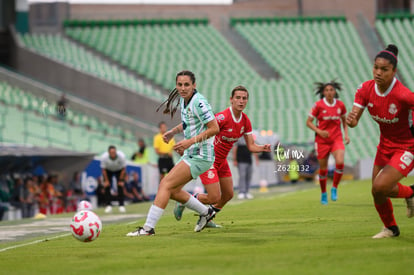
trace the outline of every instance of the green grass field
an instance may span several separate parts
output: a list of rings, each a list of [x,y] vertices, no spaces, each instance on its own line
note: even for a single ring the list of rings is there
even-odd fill
[[[93,243],[82,243],[68,236],[6,250],[4,248],[29,243],[44,237],[16,242],[0,242],[0,274],[414,274],[414,219],[405,218],[405,200],[393,199],[395,215],[401,231],[401,236],[397,238],[374,240],[370,237],[379,232],[382,226],[372,202],[369,181],[353,181],[342,185],[339,190],[339,200],[323,207],[319,202],[319,190],[318,186],[292,193],[278,194],[275,187],[270,194],[258,194],[255,200],[240,202],[236,200],[217,216],[215,222],[224,225],[223,229],[206,229],[200,233],[192,232],[197,219],[191,211],[186,211],[182,221],[176,222],[172,214],[172,202],[156,228],[156,236],[131,238],[125,237],[126,233],[143,224],[144,220],[140,220],[135,223],[125,222],[105,224],[101,236]],[[128,206],[128,212],[146,213],[150,204]],[[28,226],[28,222],[24,223],[17,226]],[[102,216],[102,208],[96,212]],[[413,179],[406,179],[406,184]]]

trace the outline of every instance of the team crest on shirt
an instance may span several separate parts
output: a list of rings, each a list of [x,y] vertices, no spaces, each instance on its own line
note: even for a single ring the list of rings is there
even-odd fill
[[[244,132],[244,127],[245,126],[241,127],[240,134],[243,134]]]
[[[224,114],[221,114],[217,116],[217,120],[222,121],[226,118],[225,117]]]
[[[397,109],[396,105],[393,103],[391,103],[389,107],[389,113],[393,115],[397,113],[398,110]]]
[[[208,173],[208,175],[207,175],[209,179],[211,179],[215,177],[215,175],[213,171],[211,170],[209,170]]]
[[[327,113],[327,110],[323,110],[322,113]]]

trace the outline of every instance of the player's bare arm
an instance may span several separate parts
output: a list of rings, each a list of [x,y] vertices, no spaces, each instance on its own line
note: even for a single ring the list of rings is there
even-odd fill
[[[312,117],[308,117],[306,122],[306,126],[315,132],[315,133],[324,138],[328,138],[329,136],[329,132],[325,130],[320,130],[322,129],[317,128],[313,122],[313,118]]]
[[[349,111],[347,118],[346,116],[346,123],[349,127],[353,128],[357,126],[360,118],[364,110],[365,109],[360,108],[354,105],[350,113]]]

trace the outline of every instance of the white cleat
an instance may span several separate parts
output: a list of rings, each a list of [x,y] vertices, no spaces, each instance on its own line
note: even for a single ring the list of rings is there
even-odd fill
[[[106,213],[112,213],[112,206],[108,205],[107,207],[106,205],[105,212]]]
[[[119,212],[121,213],[125,213],[126,211],[126,210],[124,206],[120,206],[119,208]]]
[[[208,209],[208,213],[205,215],[200,215],[197,223],[194,230],[195,232],[199,232],[205,228],[209,221],[210,221],[214,218],[216,213],[212,208],[213,207],[209,207]]]
[[[138,227],[137,230],[127,233],[126,236],[129,237],[147,236],[151,236],[155,235],[155,232],[153,228],[149,229],[151,230],[146,230],[142,227]]]
[[[237,197],[239,200],[245,199],[246,197],[244,193],[239,193]]]
[[[254,196],[250,193],[246,193],[245,196],[248,200],[249,198],[249,200],[254,198]]]
[[[396,227],[396,231],[395,233],[391,230],[385,227],[380,232],[372,237],[374,239],[378,239],[385,238],[396,237],[400,235],[398,227]]]

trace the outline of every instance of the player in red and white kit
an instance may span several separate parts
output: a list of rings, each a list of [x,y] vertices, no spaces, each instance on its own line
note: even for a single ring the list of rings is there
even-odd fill
[[[405,198],[407,203],[407,217],[414,217],[414,211],[413,186],[406,186],[399,183],[414,167],[414,140],[412,124],[412,111],[414,107],[414,94],[396,78],[398,48],[394,45],[388,45],[386,50],[381,51],[376,55],[373,70],[374,79],[363,83],[356,92],[353,109],[348,115],[346,122],[351,128],[356,126],[364,110],[367,109],[372,118],[379,124],[380,132],[380,139],[374,163],[372,178],[372,192],[376,209],[384,225],[383,230],[372,238],[383,238],[399,236],[400,232],[394,217],[392,204],[390,198]]]
[[[246,107],[249,96],[248,90],[242,86],[237,86],[232,91],[230,99],[231,106],[223,111],[216,114],[215,116],[221,131],[215,137],[214,149],[215,155],[214,166],[199,176],[208,194],[195,194],[196,198],[204,204],[211,204],[216,213],[220,211],[228,201],[232,200],[233,194],[233,183],[232,176],[227,159],[228,154],[232,148],[234,143],[241,137],[244,136],[248,148],[252,153],[265,152],[270,152],[271,148],[270,144],[260,145],[256,144],[253,139],[251,121],[243,111]],[[181,219],[184,208],[183,204],[177,204],[174,210],[174,214],[177,220]],[[207,226],[214,227],[212,222]]]
[[[341,128],[341,121],[344,129],[345,139],[347,145],[350,141],[348,134],[348,128],[345,122],[346,116],[346,109],[344,103],[338,99],[338,93],[336,92],[341,90],[341,84],[334,81],[326,83],[316,83],[316,93],[321,99],[314,104],[307,118],[306,125],[316,133],[315,140],[315,149],[320,167],[319,172],[319,179],[321,191],[321,204],[325,205],[328,204],[328,198],[326,190],[328,169],[328,160],[331,152],[335,160],[335,168],[333,180],[333,186],[331,189],[331,201],[337,201],[337,189],[343,173],[345,148]],[[316,117],[317,125],[312,122]]]

